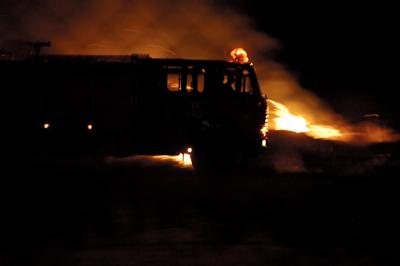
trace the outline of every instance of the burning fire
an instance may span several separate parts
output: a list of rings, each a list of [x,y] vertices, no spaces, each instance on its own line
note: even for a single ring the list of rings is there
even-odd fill
[[[192,148],[190,147],[188,147],[185,152],[181,153],[178,154],[180,155],[164,155],[150,156],[154,159],[169,161],[172,161],[178,163],[178,165],[179,165],[184,168],[190,168],[192,167],[192,163],[191,158]]]
[[[336,125],[334,126],[329,125],[313,124],[305,119],[303,116],[292,114],[286,106],[281,103],[268,99],[268,103],[270,103],[270,114],[272,117],[272,123],[268,123],[268,116],[266,119],[266,125],[269,125],[272,130],[285,130],[300,133],[304,133],[309,136],[316,139],[327,139],[352,143],[355,144],[363,144],[378,143],[400,141],[400,134],[394,130],[384,125],[379,124],[379,122],[369,122],[367,121],[353,125],[345,124],[342,123],[340,127]],[[269,129],[265,125],[261,132],[265,135]]]
[[[273,125],[275,130],[285,130],[292,131],[298,133],[305,133],[310,136],[316,138],[336,138],[342,136],[342,132],[338,129],[331,126],[323,125],[313,125],[308,122],[305,118],[299,115],[295,115],[290,112],[286,106],[282,104],[272,100],[267,100],[271,105],[272,103],[271,114],[273,117]]]
[[[192,163],[191,159],[190,154],[186,153],[181,153],[178,155],[163,155],[145,156],[141,156],[142,159],[145,158],[161,162],[172,163],[177,165],[182,168],[192,168]]]
[[[176,161],[178,161],[182,166],[187,167],[191,167],[192,165],[191,157],[189,153],[181,153],[176,157]]]
[[[308,127],[307,126],[307,122],[302,116],[298,116],[291,114],[287,107],[282,104],[272,100],[268,100],[273,106],[274,108],[272,114],[275,116],[273,120],[275,124],[275,130],[284,130],[293,131],[298,133],[303,132],[308,132],[310,131]]]
[[[234,62],[245,63],[249,62],[249,57],[248,59],[247,52],[242,48],[234,48],[230,53],[231,56]]]

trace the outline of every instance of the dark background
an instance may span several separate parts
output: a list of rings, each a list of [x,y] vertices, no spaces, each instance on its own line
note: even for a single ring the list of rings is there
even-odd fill
[[[280,40],[281,48],[273,56],[287,67],[299,80],[303,87],[312,91],[331,105],[339,113],[353,117],[367,113],[378,113],[386,117],[394,119],[399,110],[397,94],[398,84],[398,63],[399,57],[396,25],[397,19],[395,6],[383,2],[359,3],[348,2],[342,3],[337,1],[330,3],[294,3],[290,1],[237,1],[225,1],[242,12],[246,13],[253,18],[258,29]]]

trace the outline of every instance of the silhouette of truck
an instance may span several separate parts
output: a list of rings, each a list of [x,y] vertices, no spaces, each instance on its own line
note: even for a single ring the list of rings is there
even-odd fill
[[[259,154],[265,144],[266,136],[260,131],[265,124],[266,110],[266,100],[261,94],[253,64],[213,60],[157,59],[144,55],[108,56],[38,55],[25,59],[15,59],[3,56],[0,65],[4,112],[8,119],[3,129],[8,133],[8,138],[3,138],[3,143],[13,151],[19,153],[40,151],[52,153],[110,155],[122,156],[130,154],[176,154],[187,151],[190,147],[194,167],[199,169],[231,161],[234,157]],[[233,76],[233,83],[228,91],[226,88],[228,78],[231,82]]]

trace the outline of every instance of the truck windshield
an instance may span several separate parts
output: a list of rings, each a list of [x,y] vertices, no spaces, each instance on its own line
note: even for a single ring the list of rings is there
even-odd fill
[[[219,69],[210,69],[206,70],[206,90],[212,92],[213,92],[221,88],[223,92],[234,92],[242,94],[258,94],[258,87],[256,79],[253,70],[249,69],[239,66],[234,67],[230,67]]]

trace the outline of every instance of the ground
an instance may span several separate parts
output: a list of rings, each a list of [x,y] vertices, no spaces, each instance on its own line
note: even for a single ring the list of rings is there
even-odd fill
[[[0,265],[352,265],[393,265],[396,252],[394,244],[397,240],[398,220],[396,216],[398,192],[397,165],[387,163],[366,172],[330,171],[312,171],[305,169],[282,172],[260,164],[261,160],[250,168],[237,168],[214,174],[201,174],[172,160],[148,157],[109,158],[102,162],[81,158],[72,160],[46,159],[37,157],[29,162],[12,167],[12,171],[2,174],[2,199]]]

